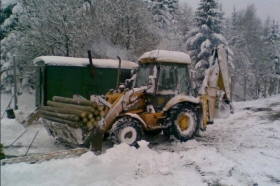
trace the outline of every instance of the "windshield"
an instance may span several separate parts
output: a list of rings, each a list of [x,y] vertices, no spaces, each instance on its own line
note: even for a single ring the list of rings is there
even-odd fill
[[[188,67],[184,66],[179,66],[177,71],[178,71],[179,88],[179,92],[182,94],[187,95],[191,92],[191,87],[190,82],[191,82],[189,74],[189,70]]]
[[[184,65],[179,65],[170,64],[166,65],[161,65],[160,67],[160,71],[158,83],[158,93],[161,94],[181,94],[188,95],[190,90],[190,83],[188,66]]]
[[[140,67],[138,70],[136,82],[135,87],[147,86],[148,82],[149,76],[153,75],[153,69],[154,65],[150,65],[146,64],[141,66]]]
[[[168,64],[160,65],[158,79],[156,76],[157,73],[155,72],[157,67],[153,64],[145,64],[140,66],[138,70],[137,75],[136,82],[134,87],[148,86],[149,77],[151,76],[158,80],[156,80],[157,94],[180,94],[189,95],[191,87],[190,84],[190,79],[188,65],[172,64]],[[154,92],[155,88],[149,88],[150,92]]]
[[[172,65],[161,65],[160,68],[160,72],[158,84],[158,90],[160,91],[167,90],[171,90],[175,91],[177,87],[177,77],[176,79],[177,74],[176,70],[177,66]]]

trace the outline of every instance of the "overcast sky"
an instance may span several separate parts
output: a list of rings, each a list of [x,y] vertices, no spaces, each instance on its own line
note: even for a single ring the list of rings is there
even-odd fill
[[[277,20],[280,24],[280,0],[218,0],[218,3],[222,1],[223,7],[224,12],[226,13],[226,17],[229,17],[233,11],[233,7],[235,6],[237,11],[242,10],[240,9],[245,9],[248,4],[254,4],[257,10],[257,16],[263,20],[265,20],[268,16],[272,19],[273,19]],[[201,0],[179,0],[182,2],[187,2],[193,9],[193,11],[195,11],[200,1]]]

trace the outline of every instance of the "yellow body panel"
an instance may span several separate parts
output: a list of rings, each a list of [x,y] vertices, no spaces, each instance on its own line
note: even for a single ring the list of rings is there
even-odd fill
[[[164,117],[163,116],[163,112],[158,112],[160,113],[144,113],[140,114],[140,116],[143,120],[148,126],[149,127],[154,127],[159,126],[161,121]]]
[[[199,114],[202,114],[202,117],[201,117],[203,121],[203,125],[204,131],[207,127],[207,122],[209,121],[208,112],[208,99],[206,95],[202,96],[200,96],[200,97],[202,101],[202,113]]]

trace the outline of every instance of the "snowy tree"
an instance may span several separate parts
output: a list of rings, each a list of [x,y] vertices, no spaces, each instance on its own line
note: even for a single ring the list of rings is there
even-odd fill
[[[14,1],[4,1],[4,2],[1,7],[0,25],[0,38],[1,40],[4,39],[5,35],[6,37],[10,31],[13,30],[16,24],[16,17],[13,13],[13,9],[16,5],[17,3]]]
[[[152,16],[148,11],[145,3],[141,0],[129,1],[131,0],[109,0],[105,1],[89,0],[70,0],[66,3],[59,0],[14,0],[21,6],[19,15],[17,15],[18,22],[14,30],[9,32],[7,36],[3,38],[1,45],[1,56],[3,67],[11,69],[12,57],[15,53],[18,63],[17,69],[19,70],[20,84],[30,85],[34,84],[34,70],[33,59],[41,55],[69,56],[76,57],[85,57],[88,49],[92,49],[94,58],[116,58],[117,55],[129,60],[134,60],[145,51],[152,49],[159,43],[160,39],[158,36],[157,27],[153,26]],[[1,84],[5,87],[9,87],[12,83],[12,72],[6,71],[1,74]]]
[[[25,49],[27,47],[34,50],[31,55],[37,55],[41,53],[48,55],[71,56],[82,56],[86,50],[86,39],[90,36],[89,23],[84,11],[83,10],[83,0],[70,0],[66,3],[56,0],[28,0],[30,1],[21,0],[24,8],[24,16],[22,16],[20,20],[22,32],[21,31],[21,36],[24,40]]]
[[[266,37],[266,41],[268,48],[269,53],[268,54],[268,58],[272,60],[273,59],[276,57],[280,56],[280,34],[279,25],[275,22],[277,21],[273,20],[271,25],[269,25],[269,29],[268,33]]]
[[[178,0],[147,0],[148,10],[151,12],[155,26],[157,25],[160,36],[160,42],[158,46],[159,48],[163,49],[167,49],[171,50],[177,48],[178,43],[178,39],[182,37],[182,33],[179,31],[179,27],[178,22],[181,17],[182,12],[179,8],[179,4]]]
[[[183,6],[179,6],[178,2],[176,1],[172,3],[174,8],[173,8],[169,10],[172,16],[172,19],[170,20],[170,24],[168,28],[168,32],[164,32],[164,34],[160,43],[158,46],[159,48],[169,50],[174,50],[186,52],[186,46],[185,41],[186,43],[186,36],[190,29],[191,30],[194,25],[193,24],[193,12],[191,8],[187,3],[183,4]]]
[[[187,52],[186,47],[186,42],[188,34],[194,27],[194,17],[192,9],[187,3],[185,3],[177,10],[178,12],[175,17],[176,19],[176,21],[174,25],[173,23],[173,27],[171,30],[171,35],[173,39],[174,46],[169,48],[172,50],[176,50],[180,51]]]
[[[257,99],[260,95],[266,97],[268,93],[273,91],[272,87],[275,82],[272,77],[274,66],[270,56],[270,52],[274,50],[269,49],[271,45],[271,39],[268,38],[269,33],[271,33],[270,29],[271,25],[271,21],[267,19],[263,25],[261,21],[257,16],[256,11],[255,5],[248,5],[245,9],[238,12],[234,11],[232,15],[231,22],[231,29],[229,43],[231,47],[235,54],[234,59],[234,63],[236,70],[234,71],[235,85],[239,87],[237,91],[245,93],[241,96],[246,99],[246,97],[253,98]]]
[[[157,27],[165,31],[166,32],[168,32],[169,27],[172,19],[173,18],[172,13],[174,13],[174,7],[172,1],[164,0],[149,0],[147,1],[148,5],[148,10],[152,13],[153,17],[153,19]],[[171,10],[168,9],[171,8]]]
[[[278,77],[276,74],[276,68],[275,59],[278,59],[278,57],[280,53],[280,36],[279,27],[276,23],[275,21],[270,21],[270,19],[269,18],[266,22],[264,29],[264,33],[263,42],[264,44],[263,51],[265,51],[264,55],[265,67],[267,71],[266,70],[265,76],[266,74],[265,85],[264,96],[266,96],[266,91],[270,96],[272,93],[276,93],[276,90],[278,82]]]
[[[247,67],[244,64],[242,60],[240,52],[238,49],[243,46],[244,42],[243,44],[242,29],[238,30],[239,28],[237,24],[238,18],[238,13],[236,12],[236,8],[234,7],[231,17],[227,22],[226,26],[225,34],[227,37],[226,39],[228,40],[229,46],[235,55],[233,56],[232,63],[233,63],[235,68],[234,69],[230,68],[230,72],[232,76],[232,81],[233,85],[232,87],[234,93],[235,91],[234,92],[236,84],[241,85],[240,82],[244,82],[244,79],[246,75],[246,71]],[[240,87],[238,88],[237,86],[237,92],[238,90],[240,91]]]
[[[194,18],[194,14],[192,8],[186,3],[184,4],[183,4],[181,8],[180,7],[182,13],[181,14],[179,19],[179,23],[178,23],[180,30],[185,37],[186,37],[191,30],[195,27]]]
[[[0,90],[3,91],[9,92],[11,91],[10,86],[13,82],[13,57],[16,45],[18,43],[15,32],[16,32],[16,27],[18,23],[18,19],[20,15],[20,11],[21,7],[19,3],[18,3],[14,0],[10,0],[12,1],[2,1],[0,22],[1,24],[0,28],[1,46],[1,64],[0,62],[1,69],[0,73],[1,79],[1,85]]]
[[[157,28],[153,26],[152,15],[148,11],[145,3],[141,0],[110,0],[106,1],[92,0],[92,6],[94,10],[94,16],[95,20],[94,22],[96,31],[101,35],[97,41],[92,41],[92,49],[97,53],[103,54],[100,57],[106,57],[110,56],[111,51],[115,49],[119,49],[122,50],[128,54],[127,59],[135,59],[145,51],[153,48],[156,43],[158,43]],[[105,44],[105,46],[109,46],[112,50],[108,51],[102,52],[99,46]]]
[[[256,9],[254,5],[248,5],[246,9],[241,11],[238,16],[238,19],[237,23],[238,27],[238,31],[240,35],[238,41],[238,48],[237,52],[239,57],[237,59],[236,64],[237,62],[240,66],[241,71],[244,71],[245,77],[243,83],[246,84],[245,89],[247,90],[244,90],[249,97],[257,98],[259,94],[260,89],[259,84],[260,80],[265,80],[266,78],[264,76],[265,72],[259,72],[266,69],[262,67],[265,63],[264,60],[265,60],[263,52],[263,42],[261,41],[261,37],[263,28],[260,20],[256,14]]]
[[[83,9],[84,2],[81,0],[80,1],[70,0],[66,3],[56,0],[18,0],[17,5],[20,5],[20,15],[18,15],[18,23],[16,29],[3,39],[2,46],[7,57],[8,55],[10,59],[6,58],[4,66],[8,66],[11,61],[11,56],[16,54],[18,74],[21,86],[29,86],[35,83],[34,74],[34,66],[32,62],[34,58],[43,55],[77,56],[81,56],[86,54],[87,46],[86,40],[91,34],[89,27],[90,23],[86,16],[85,12]],[[7,88],[10,83],[11,73],[2,74],[1,83]]]
[[[222,23],[221,16],[222,14],[216,1],[214,0],[201,0],[198,8],[195,13],[195,18],[197,27],[190,31],[187,42],[187,49],[189,52],[193,61],[196,63],[194,68],[198,71],[196,78],[199,86],[204,77],[203,75],[204,71],[209,65],[208,59],[210,56],[213,48],[219,44],[223,44],[227,45],[227,41],[222,34]]]

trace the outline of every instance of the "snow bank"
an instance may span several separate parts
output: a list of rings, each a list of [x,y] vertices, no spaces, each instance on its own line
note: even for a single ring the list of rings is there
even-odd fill
[[[70,185],[68,186],[95,185],[103,186],[108,185],[142,185],[186,185],[186,183],[193,185],[208,185],[201,181],[197,172],[190,167],[186,166],[190,163],[186,158],[184,161],[178,161],[184,157],[181,154],[168,152],[160,153],[154,151],[147,147],[148,143],[141,141],[139,150],[124,144],[116,145],[114,148],[110,149],[104,154],[99,156],[95,156],[94,153],[90,152],[84,154],[78,158],[73,158],[61,160],[50,160],[52,161],[31,165],[23,163],[3,166],[2,169],[1,179],[3,184],[7,186],[28,185],[44,186],[49,185],[60,186]]]
[[[92,185],[105,186],[114,185],[125,186],[132,185],[136,186],[149,185],[157,186],[168,185],[193,185],[198,186],[215,185],[232,185],[236,186],[263,185],[275,186],[279,185],[280,175],[279,158],[280,150],[280,123],[279,116],[274,119],[270,119],[270,115],[280,113],[280,94],[264,99],[235,103],[236,112],[227,119],[216,119],[214,125],[209,125],[206,132],[201,133],[199,137],[186,143],[174,142],[160,140],[148,146],[148,142],[144,141],[139,142],[140,148],[136,149],[125,144],[115,145],[104,153],[98,156],[89,151],[80,157],[48,161],[35,164],[24,163],[1,166],[1,184],[7,186],[20,186],[24,185],[33,186],[71,186]],[[39,129],[39,133],[29,153],[49,152],[66,149],[65,147],[56,145],[51,137],[47,136],[40,120],[38,123],[29,127],[27,132],[15,145],[11,150],[4,148],[6,154],[23,155],[35,134]],[[5,119],[1,119],[1,140],[5,146],[10,144],[15,138],[25,130],[16,120]],[[271,111],[253,111],[244,108],[271,108]],[[162,137],[159,135],[156,139]]]

